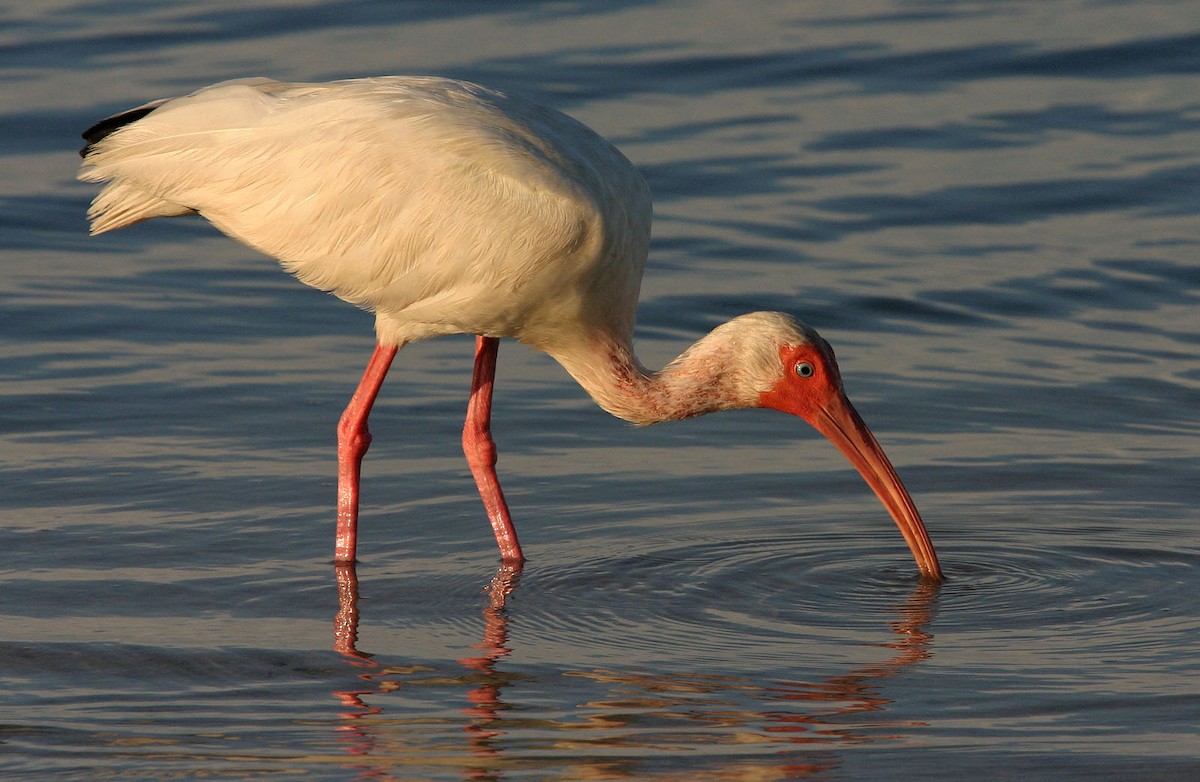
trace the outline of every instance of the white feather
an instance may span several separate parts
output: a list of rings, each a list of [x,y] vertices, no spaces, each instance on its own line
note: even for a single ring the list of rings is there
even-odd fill
[[[150,218],[198,212],[227,234],[277,259],[301,280],[375,312],[380,342],[392,345],[454,332],[518,338],[545,349],[571,336],[576,323],[612,335],[631,330],[649,236],[650,195],[642,178],[617,150],[585,127],[561,114],[477,86],[444,79],[391,77],[316,84],[288,84],[259,78],[223,83],[163,103],[148,115],[99,141],[85,159],[80,179],[109,182],[89,211],[95,234]]]

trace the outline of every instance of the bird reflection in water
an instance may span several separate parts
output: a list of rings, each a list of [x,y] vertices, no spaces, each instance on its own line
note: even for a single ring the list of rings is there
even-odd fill
[[[537,700],[544,700],[543,684],[501,669],[501,661],[509,655],[507,600],[519,581],[521,566],[502,566],[487,587],[482,638],[474,654],[458,661],[464,670],[458,676],[422,665],[386,665],[357,648],[359,586],[353,564],[336,567],[339,607],[334,622],[334,647],[359,673],[362,688],[335,693],[343,707],[339,735],[354,767],[370,778],[409,778],[421,766],[440,769],[461,764],[463,779],[498,779],[504,771],[555,768],[573,778],[637,779],[678,777],[679,768],[720,770],[721,778],[790,779],[820,776],[839,766],[844,748],[884,740],[898,740],[922,727],[922,723],[887,719],[884,715],[893,700],[885,695],[884,682],[930,657],[933,637],[925,628],[934,613],[939,584],[923,580],[897,609],[889,628],[896,638],[878,646],[888,652],[882,661],[817,681],[783,680],[760,682],[745,677],[702,673],[644,673],[616,670],[565,671],[562,675],[588,681],[603,691],[602,696],[556,710],[522,704],[522,683]],[[464,703],[457,720],[442,708],[435,716],[409,714],[410,699],[389,711],[386,696],[420,684],[462,688]],[[467,738],[466,743],[446,738],[455,724]]]
[[[335,564],[339,607],[334,619],[334,648],[353,666],[367,669],[358,679],[371,684],[368,688],[334,693],[348,710],[341,715],[345,723],[339,728],[354,739],[347,744],[348,753],[358,756],[371,756],[376,748],[375,736],[369,725],[369,719],[383,713],[383,708],[365,703],[363,697],[396,691],[402,684],[397,678],[432,673],[433,669],[426,666],[384,666],[371,655],[357,650],[359,587],[355,564]],[[485,591],[489,598],[483,612],[485,623],[482,641],[474,646],[482,654],[458,660],[470,673],[460,680],[465,685],[475,684],[466,694],[470,706],[464,710],[468,718],[463,728],[472,738],[474,754],[485,758],[498,752],[488,742],[501,733],[491,725],[499,719],[503,706],[500,699],[502,689],[512,677],[496,670],[496,663],[509,654],[507,639],[506,598],[514,589],[522,568],[521,564],[502,564]],[[471,773],[467,778],[488,778]]]

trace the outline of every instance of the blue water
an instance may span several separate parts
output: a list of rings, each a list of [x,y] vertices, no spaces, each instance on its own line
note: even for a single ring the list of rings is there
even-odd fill
[[[5,779],[208,778],[457,780],[998,779],[1200,779],[1200,483],[1200,136],[1200,7],[1191,2],[540,3],[75,3],[51,1],[0,12],[0,551],[0,771]],[[357,571],[333,568],[334,425],[372,349],[371,316],[307,288],[198,220],[161,221],[89,240],[83,215],[95,188],[73,182],[79,131],[110,112],[246,74],[306,81],[390,73],[435,73],[483,82],[557,106],[609,136],[645,173],[656,195],[655,235],[637,332],[643,361],[660,366],[717,322],[752,309],[787,309],[818,328],[837,348],[848,391],[913,492],[950,578],[939,587],[922,584],[893,523],[842,457],[801,423],[756,410],[637,430],[601,413],[551,359],[512,343],[501,347],[494,425],[502,476],[530,562],[520,574],[503,571],[458,443],[472,360],[469,337],[429,342],[402,350],[373,417]]]

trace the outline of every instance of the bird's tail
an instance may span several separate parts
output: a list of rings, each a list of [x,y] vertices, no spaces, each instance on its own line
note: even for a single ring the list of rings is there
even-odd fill
[[[111,163],[121,157],[119,139],[104,143],[110,135],[135,123],[170,99],[163,99],[105,118],[90,127],[81,135],[87,143],[80,151],[83,162],[77,178],[83,182],[109,182],[93,201],[88,211],[91,235],[96,235],[128,226],[151,218],[178,216],[191,213],[191,209],[166,201],[122,176],[119,169]]]
[[[136,108],[105,118],[94,124],[82,133],[82,137],[87,143],[79,152],[81,157],[86,158],[93,151],[97,143],[115,131],[144,117],[170,99],[160,99]]]

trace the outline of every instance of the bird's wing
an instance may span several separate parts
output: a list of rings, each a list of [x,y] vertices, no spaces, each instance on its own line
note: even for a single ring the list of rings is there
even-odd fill
[[[227,234],[275,258],[304,282],[381,313],[395,314],[434,303],[446,329],[508,334],[506,324],[535,322],[529,309],[556,306],[555,317],[575,317],[565,308],[602,274],[622,274],[621,299],[604,305],[631,319],[648,240],[649,193],[629,162],[595,134],[565,116],[467,84],[442,79],[393,77],[318,84],[288,84],[260,78],[229,82],[135,110],[103,123],[86,153],[80,179],[108,183],[88,212],[96,234],[153,217],[198,212]]]

